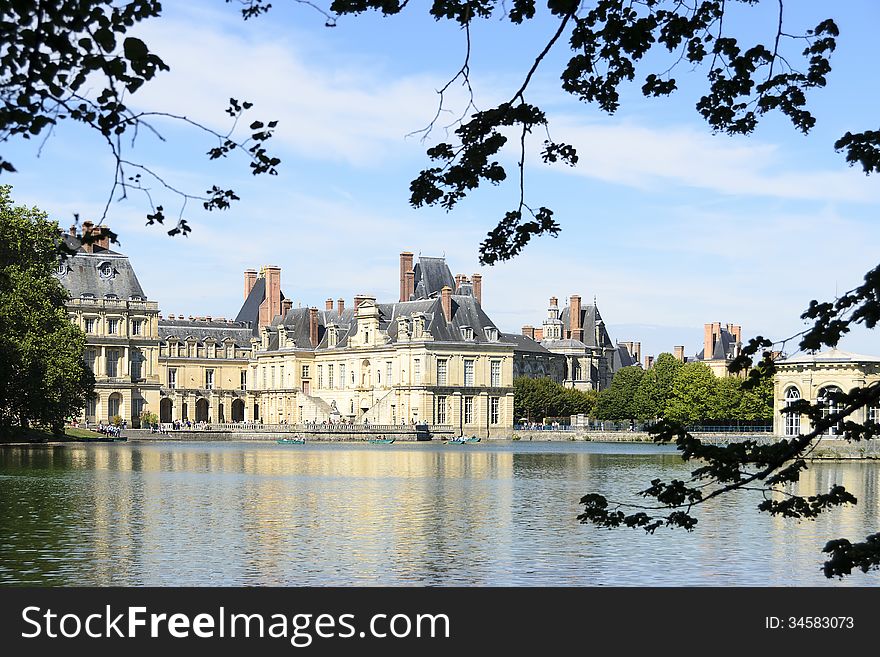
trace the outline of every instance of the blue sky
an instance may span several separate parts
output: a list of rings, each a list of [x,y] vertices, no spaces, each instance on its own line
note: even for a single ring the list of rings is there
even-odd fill
[[[408,134],[425,126],[436,112],[437,91],[460,66],[465,41],[455,24],[431,20],[416,1],[406,15],[388,19],[367,14],[326,29],[320,16],[300,4],[277,2],[269,15],[243,23],[232,5],[218,0],[167,4],[164,17],[138,29],[172,68],[129,100],[132,106],[183,113],[222,131],[227,118],[223,111],[230,96],[254,102],[253,117],[280,121],[270,149],[282,159],[279,176],[253,178],[242,159],[209,163],[203,154],[214,143],[189,129],[157,122],[166,143],[142,133],[132,155],[185,189],[201,191],[216,183],[235,188],[243,199],[230,212],[208,214],[191,205],[185,213],[194,229],[189,239],[168,238],[160,228],[143,226],[147,200],[137,195],[111,206],[108,224],[118,233],[147,293],[167,313],[234,317],[241,302],[242,270],[267,264],[281,265],[283,290],[297,304],[322,306],[323,300],[370,292],[382,300],[397,299],[399,251],[446,256],[453,273],[482,272],[484,308],[504,330],[517,331],[525,323],[540,325],[550,296],[596,298],[614,339],[642,341],[642,354],[656,354],[683,343],[689,355],[700,349],[704,322],[741,323],[745,336],[786,337],[804,328],[798,317],[813,297],[824,300],[857,285],[880,253],[880,181],[847,167],[831,145],[847,130],[877,129],[880,72],[870,64],[880,6],[873,2],[790,2],[785,10],[790,31],[804,30],[831,15],[842,29],[828,87],[810,95],[818,126],[805,138],[781,117],[770,117],[749,137],[714,136],[693,108],[704,79],[699,71],[677,73],[683,90],[670,99],[644,100],[636,85],[624,90],[621,109],[612,118],[559,92],[558,76],[566,49],[551,53],[533,84],[529,99],[548,109],[553,137],[577,145],[581,161],[576,169],[528,162],[527,201],[552,207],[564,230],[558,238],[537,239],[515,260],[486,268],[478,267],[478,244],[504,211],[516,205],[514,185],[478,190],[451,213],[408,206],[408,183],[426,163],[425,144]],[[84,217],[100,216],[112,178],[111,160],[97,136],[75,126],[61,126],[36,155],[37,142],[6,144],[4,154],[20,171],[4,177],[18,202],[37,205],[66,226],[75,211]],[[510,97],[554,24],[547,18],[517,29],[495,19],[473,27],[471,71],[481,109]],[[738,31],[759,35],[775,26],[775,3],[764,3],[755,10],[738,9],[728,19]],[[861,330],[840,345],[856,352],[880,354],[878,336]],[[452,110],[463,108],[463,92],[456,87],[448,100]],[[177,199],[158,194],[170,215],[180,210]],[[428,143],[444,138],[436,130]]]

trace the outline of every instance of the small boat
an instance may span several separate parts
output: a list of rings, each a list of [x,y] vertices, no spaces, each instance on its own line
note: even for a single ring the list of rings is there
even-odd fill
[[[464,442],[471,443],[476,443],[480,442],[481,438],[474,436],[472,436],[464,440]]]
[[[463,437],[452,439],[445,442],[448,444],[465,444],[476,443],[480,442],[480,438],[475,436],[470,437]]]
[[[295,444],[300,445],[305,444],[305,439],[301,438],[284,438],[277,440],[277,444]]]
[[[370,439],[369,438],[368,443],[373,444],[390,444],[394,443],[395,439],[391,438],[392,439]]]

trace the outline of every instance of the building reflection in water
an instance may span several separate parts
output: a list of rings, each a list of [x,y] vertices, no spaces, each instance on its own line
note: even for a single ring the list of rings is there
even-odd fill
[[[364,445],[323,444],[290,446],[261,443],[210,444],[136,443],[0,449],[0,496],[9,502],[0,513],[4,557],[0,565],[0,583],[123,585],[523,585],[828,585],[819,571],[821,547],[828,538],[861,539],[878,527],[878,465],[866,462],[813,464],[802,480],[801,489],[814,492],[842,482],[860,499],[857,508],[832,512],[814,523],[777,520],[753,511],[761,497],[748,493],[727,497],[701,512],[696,532],[661,530],[649,537],[640,530],[602,530],[578,524],[579,498],[587,492],[603,492],[610,498],[639,502],[638,492],[653,478],[684,477],[689,469],[674,454],[660,453],[651,444],[623,447],[594,444]],[[878,577],[858,575],[844,584],[878,583]]]

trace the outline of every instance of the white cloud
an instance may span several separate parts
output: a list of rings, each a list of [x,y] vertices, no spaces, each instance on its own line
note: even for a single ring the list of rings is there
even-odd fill
[[[876,184],[855,170],[841,166],[839,170],[810,170],[785,159],[776,145],[761,142],[754,138],[736,138],[713,136],[705,131],[687,127],[650,127],[626,121],[586,123],[569,116],[553,119],[552,127],[554,139],[574,145],[578,149],[580,160],[576,168],[559,167],[574,174],[646,190],[660,189],[670,184],[707,190],[724,194],[826,201],[877,201],[880,197]]]

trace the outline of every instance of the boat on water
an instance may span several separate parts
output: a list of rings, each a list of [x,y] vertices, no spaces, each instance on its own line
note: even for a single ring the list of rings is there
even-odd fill
[[[373,444],[390,444],[394,443],[395,439],[393,438],[389,438],[391,439],[370,439],[369,438],[368,443]]]
[[[295,444],[300,445],[305,444],[305,439],[301,438],[284,438],[277,440],[277,444]]]
[[[448,440],[446,444],[465,444],[476,443],[480,442],[480,438],[475,436],[469,437],[462,437]]]

